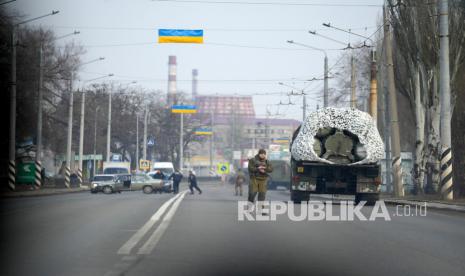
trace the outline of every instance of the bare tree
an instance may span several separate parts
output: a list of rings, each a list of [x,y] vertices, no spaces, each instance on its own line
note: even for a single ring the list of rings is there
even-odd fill
[[[429,176],[429,186],[436,189],[439,184],[440,124],[440,108],[438,84],[438,60],[439,44],[437,6],[429,1],[404,0],[400,4],[389,1],[390,6],[391,22],[394,31],[395,43],[395,49],[396,87],[398,91],[406,96],[415,115],[417,128],[414,173],[414,179],[417,189],[421,192],[424,186],[426,172]],[[465,18],[465,9],[457,7],[461,1],[451,1],[449,16],[450,20],[450,41],[452,104],[453,109],[457,95],[457,82],[460,77],[458,73],[464,65],[465,54],[463,50],[465,35],[462,25]]]

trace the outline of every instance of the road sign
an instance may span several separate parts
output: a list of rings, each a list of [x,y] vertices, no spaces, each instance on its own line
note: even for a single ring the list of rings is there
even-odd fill
[[[140,160],[139,168],[142,170],[150,170],[151,164],[152,163],[148,160]]]
[[[171,109],[172,114],[173,113],[190,114],[197,113],[197,110],[195,105],[173,105]]]
[[[219,163],[217,166],[217,174],[229,174],[230,172],[230,164],[226,162],[224,163]]]
[[[98,154],[94,155],[92,154],[88,154],[90,155],[84,155],[82,156],[82,160],[102,160],[103,158],[102,154]],[[79,161],[79,155],[75,155],[74,158],[75,161]]]
[[[241,151],[233,151],[233,159],[236,160],[240,160],[242,156],[241,155]]]
[[[147,146],[154,146],[155,144],[155,139],[151,137],[150,137],[147,142]]]
[[[28,162],[26,163],[19,163],[17,167],[16,182],[19,183],[34,183],[35,177],[35,163],[33,162]]]
[[[111,160],[114,162],[119,162],[123,161],[122,158],[123,160],[122,154],[112,154],[111,156]]]

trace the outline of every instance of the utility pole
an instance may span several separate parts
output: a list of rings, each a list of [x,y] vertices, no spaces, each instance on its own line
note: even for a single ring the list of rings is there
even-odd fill
[[[356,89],[356,83],[355,66],[355,62],[353,54],[351,56],[351,98],[350,96],[351,106],[353,108],[357,108]]]
[[[371,65],[370,84],[369,105],[369,113],[372,117],[375,124],[376,126],[377,124],[377,116],[378,118],[377,109],[377,69],[376,56],[376,52],[377,51],[373,50],[369,53],[371,53]],[[375,45],[372,46],[375,47]]]
[[[100,107],[101,106],[97,106],[95,110],[94,127],[94,137],[93,154],[94,154],[93,159],[93,176],[95,176],[96,172],[96,143],[97,129],[97,125],[98,111]]]
[[[11,190],[15,190],[16,166],[16,144],[15,146],[16,138],[16,42],[16,34],[17,26],[15,25],[12,30],[11,39],[11,52],[12,50],[11,59],[11,70],[10,93],[10,115],[9,150],[9,180],[8,185]]]
[[[139,172],[139,113],[136,113],[136,150],[135,154],[136,160],[136,172]]]
[[[231,126],[231,163],[235,162],[234,161],[233,157],[233,153],[235,148],[235,141],[236,123],[235,113],[236,103],[236,96],[234,95],[232,102],[231,115],[232,119]]]
[[[83,180],[82,178],[83,160],[83,155],[84,135],[84,128],[85,108],[85,91],[82,91],[81,106],[80,124],[80,128],[79,147],[79,157],[78,174],[79,184],[82,184]],[[113,76],[113,74],[109,74],[109,75],[96,78],[91,80],[85,81],[85,83],[91,81],[92,81],[103,78]],[[100,58],[93,61],[92,62],[100,60],[103,60],[103,58]]]
[[[35,167],[35,185],[39,188],[41,185],[43,180],[41,175],[42,167],[41,158],[42,160],[42,138],[43,116],[43,81],[44,59],[44,43],[42,39],[39,46],[39,69],[38,98],[37,124],[37,135],[36,142],[37,140]],[[79,31],[74,31],[73,33],[67,34],[54,39],[53,41],[67,37],[72,35],[76,35],[80,33]]]
[[[389,111],[391,119],[390,125],[391,127],[391,137],[392,159],[392,164],[394,176],[394,191],[396,196],[400,197],[404,197],[404,191],[402,175],[401,159],[400,138],[397,105],[397,97],[395,87],[394,73],[392,51],[390,24],[387,15],[387,11],[384,7],[384,40],[386,53],[388,85],[389,101]]]
[[[42,183],[41,171],[42,169],[41,157],[42,153],[42,124],[43,126],[42,119],[42,108],[43,94],[42,90],[43,82],[43,44],[41,41],[39,49],[39,75],[38,94],[38,98],[37,131],[37,139],[36,141],[37,145],[36,149],[35,168],[35,186],[40,187]]]
[[[439,30],[440,42],[439,65],[440,75],[439,84],[439,88],[441,104],[441,150],[442,150],[440,162],[441,166],[441,194],[444,199],[451,200],[453,199],[453,179],[452,160],[451,137],[451,113],[450,108],[451,104],[450,97],[450,83],[449,60],[449,20],[448,15],[449,9],[448,4],[448,0],[440,0],[438,4],[439,6]]]
[[[147,132],[148,114],[148,108],[147,103],[145,107],[144,122],[143,147],[143,159],[146,160],[147,160]]]
[[[328,65],[328,59],[325,51],[324,66],[324,106],[325,108],[329,106],[329,99],[328,82],[328,70],[329,72]]]
[[[106,161],[109,162],[110,160],[110,152],[111,134],[111,107],[112,103],[111,96],[112,92],[110,87],[109,94],[109,98],[108,111],[107,136],[106,155]]]
[[[181,171],[183,167],[183,113],[181,113],[180,116],[180,146],[179,153],[180,151],[180,156],[179,165]]]
[[[82,91],[81,104],[80,124],[80,129],[79,148],[79,160],[78,173],[77,173],[80,186],[83,182],[82,172],[83,152],[84,130],[84,126],[85,106],[85,91]]]
[[[66,158],[65,179],[65,184],[69,189],[70,187],[70,176],[71,164],[72,134],[73,111],[74,100],[73,99],[74,95],[73,90],[73,72],[71,72],[69,83],[69,88],[70,94],[69,98],[68,117],[68,123],[67,144]]]
[[[391,179],[390,154],[390,150],[389,121],[390,123],[388,108],[389,104],[388,103],[388,99],[387,90],[385,86],[384,78],[385,74],[385,69],[384,64],[386,64],[386,57],[384,50],[381,57],[381,64],[377,79],[379,79],[378,93],[380,97],[380,107],[379,111],[380,115],[380,119],[382,120],[384,126],[383,131],[385,150],[385,178],[386,190],[388,193],[392,193]]]
[[[16,47],[17,41],[16,35],[17,29],[19,25],[23,24],[43,18],[49,16],[57,14],[60,11],[52,11],[51,13],[37,17],[24,21],[17,23],[12,26],[10,46],[11,46],[11,61],[10,92],[10,103],[9,146],[9,152],[8,175],[8,186],[11,190],[15,190],[16,170],[16,93],[16,80],[17,82],[16,73]],[[10,2],[6,2],[5,4]]]
[[[210,115],[210,124],[212,135],[211,133],[210,142],[210,170],[214,169],[213,168],[213,156],[214,152],[213,150],[214,136],[213,125],[214,127],[213,116],[213,110],[211,110]]]
[[[306,114],[306,96],[302,90],[303,102],[303,120],[301,121],[305,122]]]

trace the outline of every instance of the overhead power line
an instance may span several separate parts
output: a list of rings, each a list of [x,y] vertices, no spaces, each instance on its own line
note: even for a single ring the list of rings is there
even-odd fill
[[[227,43],[218,43],[214,42],[208,43],[209,42],[197,45],[194,46],[200,47],[202,45],[214,46],[227,47],[244,48],[255,49],[276,50],[293,51],[314,51],[311,49],[304,48],[302,49],[296,48],[274,47],[261,46],[251,45],[231,44]],[[83,47],[92,48],[96,48],[119,47],[143,46],[151,45],[154,46],[159,44],[153,41],[151,42],[144,42],[126,43],[104,44],[96,44],[82,45]],[[339,51],[343,49],[332,48],[334,49],[326,49],[329,51]],[[63,48],[66,46],[62,46],[58,48]]]
[[[92,30],[115,31],[156,31],[163,27],[128,27],[120,26],[122,27],[108,26],[64,26],[48,25],[44,25],[50,28],[65,29],[73,29]],[[206,32],[306,32],[307,28],[297,28],[260,28],[256,29],[252,28],[201,28]],[[351,30],[363,30],[374,29],[379,26],[366,26],[364,27],[350,27]],[[315,30],[321,31],[326,30],[326,28],[320,28]]]
[[[157,2],[170,2],[177,3],[210,4],[218,4],[241,5],[248,5],[279,6],[311,6],[316,7],[314,6],[325,7],[369,7],[378,8],[383,6],[378,4],[354,3],[314,3],[284,2],[263,2],[241,1],[216,1],[194,0],[189,1],[185,0],[151,0]]]

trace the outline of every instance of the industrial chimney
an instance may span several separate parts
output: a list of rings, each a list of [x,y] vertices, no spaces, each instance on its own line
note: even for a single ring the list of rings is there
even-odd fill
[[[176,99],[176,68],[177,64],[176,61],[176,56],[169,56],[168,73],[168,85],[167,102],[170,106],[175,103]]]
[[[197,95],[197,91],[198,75],[198,71],[197,69],[193,69],[192,72],[192,101],[195,102]]]

